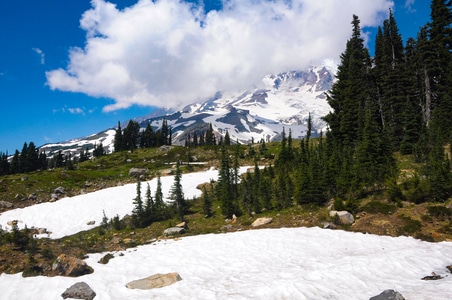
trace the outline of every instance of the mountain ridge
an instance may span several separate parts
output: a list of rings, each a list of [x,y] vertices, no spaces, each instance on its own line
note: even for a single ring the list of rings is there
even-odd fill
[[[247,143],[251,141],[274,141],[280,139],[282,131],[291,132],[293,138],[301,138],[306,135],[308,118],[311,114],[312,132],[314,136],[327,127],[322,118],[330,111],[330,107],[326,100],[326,94],[331,88],[334,81],[334,70],[331,66],[323,65],[301,71],[297,70],[268,75],[263,78],[260,85],[247,90],[225,91],[219,91],[212,97],[204,101],[187,105],[178,111],[162,108],[147,116],[134,118],[143,131],[149,123],[155,130],[160,129],[164,118],[172,129],[172,144],[184,145],[186,139],[195,133],[199,135],[211,124],[216,135],[223,136],[228,132],[232,141]],[[39,149],[46,152],[49,157],[60,151],[76,156],[87,148],[91,152],[96,145],[102,144],[107,153],[113,152],[115,128],[108,128],[102,131],[85,137],[77,138],[61,142],[42,145]]]

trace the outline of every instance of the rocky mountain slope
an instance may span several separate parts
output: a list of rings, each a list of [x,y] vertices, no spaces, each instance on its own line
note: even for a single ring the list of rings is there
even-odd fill
[[[308,115],[311,114],[314,135],[325,129],[326,124],[322,119],[330,110],[325,94],[332,86],[334,79],[334,68],[327,66],[311,67],[304,71],[293,71],[265,76],[260,85],[248,90],[219,92],[212,98],[200,103],[195,103],[175,112],[160,110],[160,114],[135,119],[143,130],[149,122],[155,130],[161,128],[163,117],[172,129],[173,144],[183,144],[188,135],[199,134],[211,124],[217,135],[223,135],[228,132],[232,140],[244,143],[262,140],[269,141],[278,140],[284,128],[287,134],[290,130],[293,138],[300,138],[306,135]],[[53,144],[47,144],[41,147],[50,156],[57,151],[70,152],[75,155],[85,148],[92,149],[94,145],[102,143],[107,152],[112,152],[115,132],[113,128],[89,136]]]

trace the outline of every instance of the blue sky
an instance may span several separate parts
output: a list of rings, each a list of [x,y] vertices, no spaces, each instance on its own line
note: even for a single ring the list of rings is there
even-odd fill
[[[15,149],[21,150],[24,142],[33,141],[37,146],[89,135],[133,118],[150,114],[157,107],[178,108],[213,95],[216,91],[255,85],[267,73],[304,68],[327,59],[338,59],[351,32],[351,15],[356,14],[360,17],[364,32],[369,34],[369,47],[373,46],[375,29],[387,15],[388,9],[392,6],[403,38],[415,37],[419,28],[429,21],[430,1],[424,0],[340,0],[293,0],[281,1],[253,0],[203,1],[191,0],[196,6],[175,0],[112,0],[108,2],[101,0],[25,0],[21,1],[3,1],[0,5],[0,32],[2,39],[0,62],[0,94],[3,112],[0,121],[0,152],[14,153]]]

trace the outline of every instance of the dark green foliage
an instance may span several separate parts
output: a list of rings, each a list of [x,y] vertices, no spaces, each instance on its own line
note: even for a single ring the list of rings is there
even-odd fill
[[[204,214],[206,217],[210,217],[213,215],[212,210],[212,200],[206,188],[204,186],[203,191],[203,210]]]
[[[180,168],[180,162],[178,161],[176,165],[176,168],[174,178],[174,182],[170,192],[170,198],[173,202],[174,207],[179,218],[182,220],[184,219],[184,215],[187,211],[188,210],[188,206],[184,196],[181,182],[182,176]]]
[[[232,167],[228,151],[226,146],[223,143],[221,146],[221,151],[220,166],[217,185],[216,188],[216,196],[221,205],[221,209],[223,214],[227,217],[232,217],[233,214],[239,214],[239,210],[237,200],[237,196],[235,180],[238,178],[237,169]]]
[[[140,131],[140,126],[138,122],[131,120],[128,123],[128,124],[123,131],[119,123],[116,131],[114,143],[114,147],[116,152],[126,150],[130,150],[132,151],[140,146],[142,148],[149,148],[158,147],[164,145],[171,145],[172,139],[172,129],[168,126],[166,118],[163,118],[161,128],[156,131],[155,132],[150,123],[148,123],[144,131]]]
[[[398,228],[397,234],[401,235],[405,235],[410,236],[414,234],[419,232],[422,228],[422,223],[407,216],[399,216],[400,219],[403,220],[404,224],[402,227]]]
[[[361,207],[362,210],[366,212],[375,214],[378,213],[387,215],[388,214],[395,213],[397,210],[397,206],[393,204],[383,202],[379,201],[370,201],[365,205]]]
[[[438,218],[443,220],[447,220],[452,218],[452,209],[448,207],[439,205],[435,205],[433,206],[429,206],[428,208],[428,212],[431,217],[433,217]]]
[[[118,123],[118,125],[116,130],[114,142],[114,147],[115,151],[119,151],[124,150],[123,147],[123,140],[122,131],[119,120]]]
[[[94,148],[93,152],[93,156],[97,158],[98,157],[100,157],[106,155],[106,152],[104,148],[102,143],[98,144],[100,145],[95,145]]]
[[[133,201],[134,205],[135,205],[133,210],[132,213],[132,225],[139,228],[144,227],[144,221],[145,217],[144,210],[145,212],[144,207],[141,195],[141,182],[142,181],[138,180],[137,185],[137,194]]]

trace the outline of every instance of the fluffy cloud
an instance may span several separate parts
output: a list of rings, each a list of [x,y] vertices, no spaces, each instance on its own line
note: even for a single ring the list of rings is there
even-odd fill
[[[223,10],[206,12],[201,7],[177,0],[140,0],[135,5],[119,11],[115,5],[103,0],[92,0],[92,8],[84,13],[79,24],[86,32],[86,43],[84,48],[73,47],[69,54],[69,63],[67,67],[47,72],[48,85],[53,89],[72,92],[80,92],[96,97],[114,98],[115,103],[103,109],[107,111],[128,107],[134,104],[149,106],[179,108],[183,105],[210,97],[220,90],[238,89],[258,84],[265,74],[304,68],[313,64],[318,64],[327,59],[337,59],[344,49],[346,41],[351,35],[351,22],[353,13],[360,17],[362,27],[380,25],[393,3],[389,0],[290,0],[280,1],[258,0],[223,0]]]

